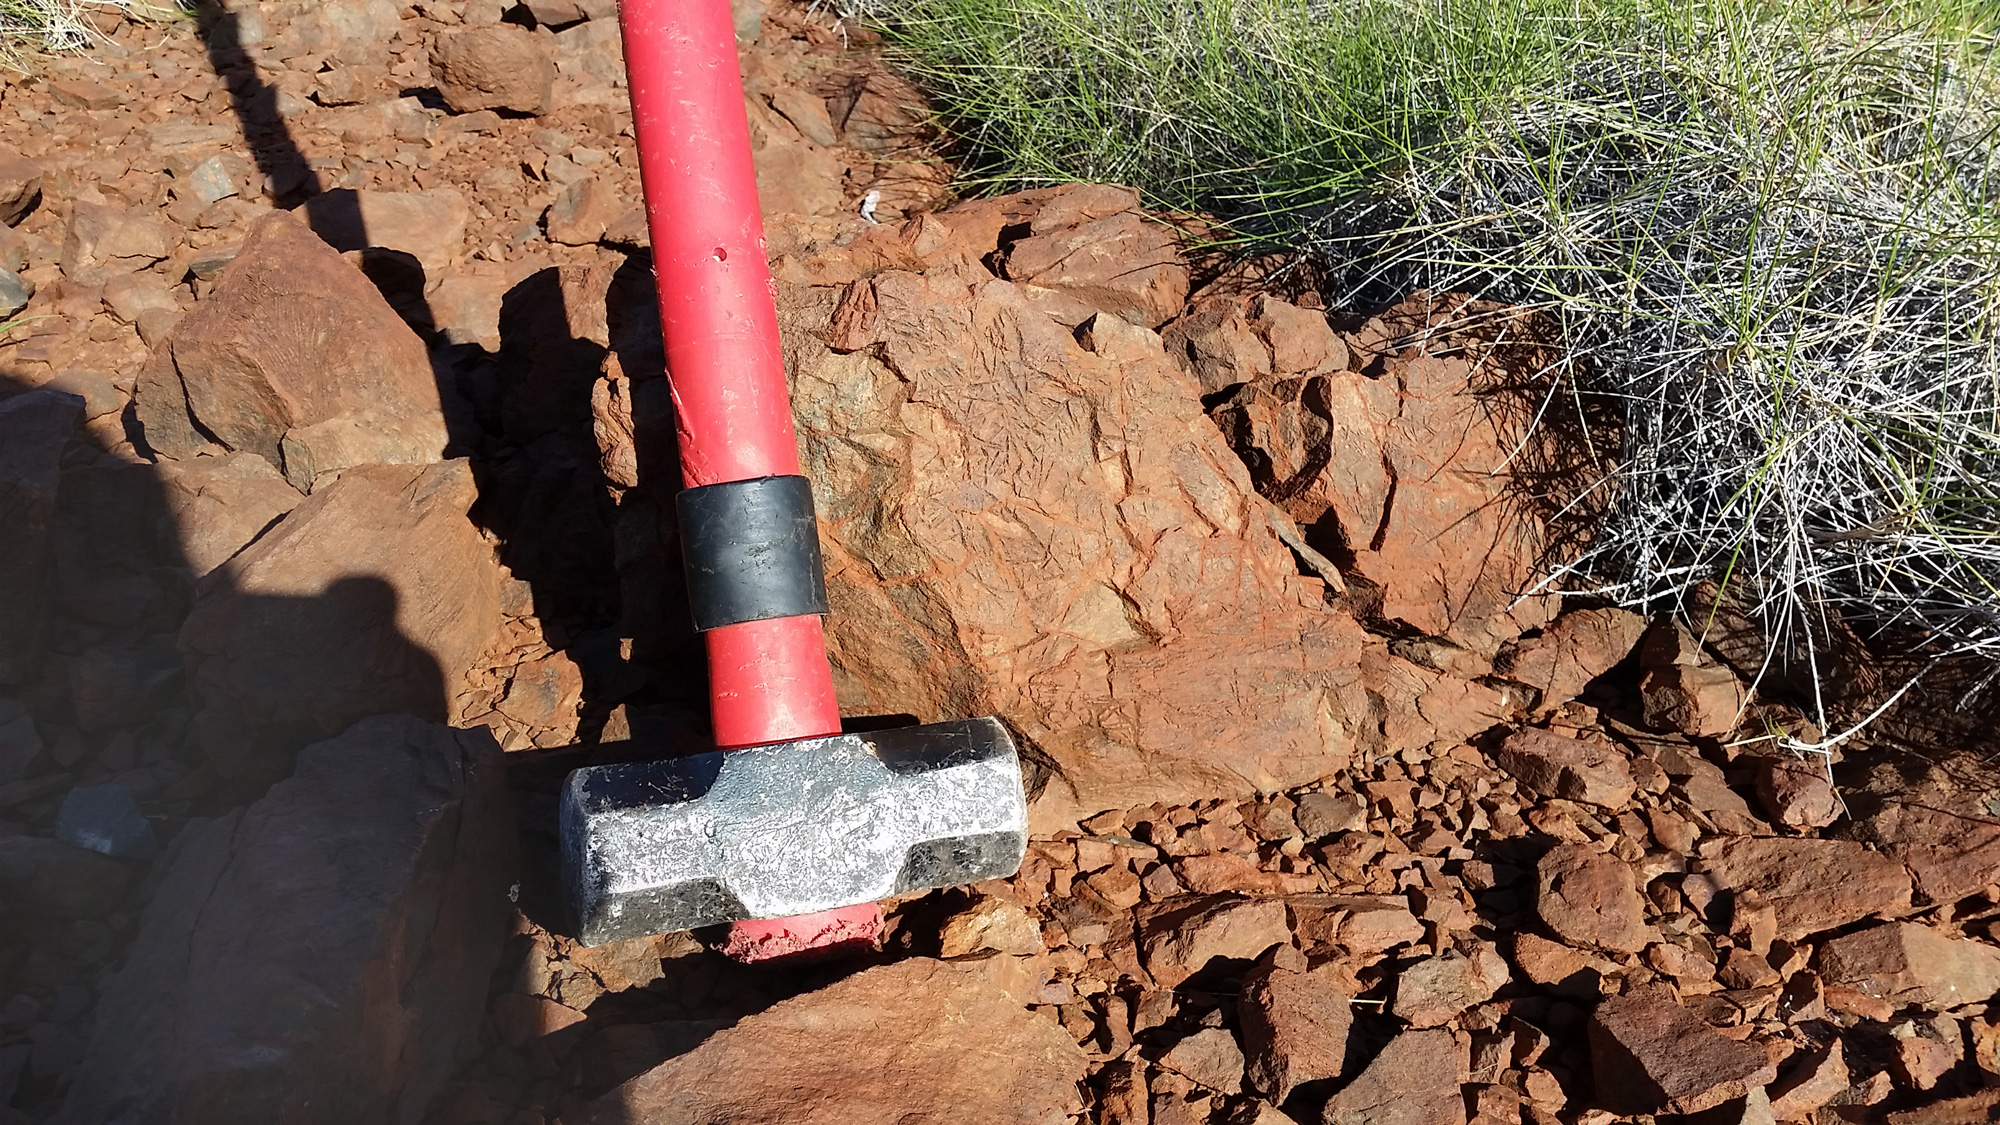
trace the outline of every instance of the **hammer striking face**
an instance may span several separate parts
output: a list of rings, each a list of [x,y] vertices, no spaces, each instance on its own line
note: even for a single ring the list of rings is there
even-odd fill
[[[1026,814],[1018,752],[1002,723],[984,718],[869,733],[839,735],[657,762],[593,767],[574,771],[565,785],[559,812],[564,872],[579,938],[588,945],[745,919],[782,918],[862,903],[899,893],[1011,876],[1024,858]]]

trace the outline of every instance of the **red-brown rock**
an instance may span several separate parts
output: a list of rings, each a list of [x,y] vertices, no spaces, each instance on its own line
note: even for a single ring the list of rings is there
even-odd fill
[[[1536,795],[1595,804],[1615,811],[1627,805],[1637,788],[1625,755],[1609,743],[1527,726],[1508,735],[1495,756],[1497,762]]]
[[[1597,1104],[1617,1114],[1696,1113],[1744,1096],[1752,1089],[1767,1085],[1775,1076],[1777,1069],[1761,1047],[1728,1039],[1710,1028],[1664,990],[1631,993],[1601,1002],[1591,1017],[1589,1035]]]
[[[1825,774],[1825,767],[1814,761],[1783,758],[1768,758],[1759,763],[1757,791],[1760,802],[1774,821],[1795,829],[1823,828],[1835,822],[1842,814],[1842,802]]]
[[[109,912],[118,902],[130,876],[126,866],[92,851],[48,838],[20,835],[0,836],[0,905],[29,914],[42,914],[65,918],[98,918]]]
[[[1287,943],[1290,938],[1285,901],[1277,898],[1216,898],[1172,901],[1140,908],[1138,919],[1139,940],[1147,971],[1162,988],[1171,988],[1208,967],[1213,960],[1251,962],[1276,945]]]
[[[544,40],[520,28],[505,24],[444,30],[438,35],[432,50],[432,65],[446,102],[455,113],[500,109],[537,115],[551,108],[556,69]]]
[[[508,932],[508,887],[516,879],[514,823],[498,747],[482,732],[456,731],[395,715],[367,720],[299,755],[299,772],[247,809],[189,827],[176,844],[124,968],[104,985],[92,1041],[59,1120],[75,1125],[115,1120],[355,1122],[416,1117],[477,1044],[488,987]]]
[[[1236,1093],[1241,1085],[1244,1073],[1244,1054],[1231,1031],[1221,1028],[1209,1028],[1195,1033],[1178,1042],[1160,1057],[1159,1063],[1204,1088],[1223,1093]]]
[[[1860,844],[1838,840],[1733,837],[1705,840],[1700,847],[1701,870],[1724,889],[1758,891],[1776,912],[1777,937],[1796,942],[1811,935],[1875,915],[1892,917],[1910,910],[1911,882],[1901,864]]]
[[[42,193],[42,169],[38,164],[9,149],[0,149],[0,224],[12,226],[21,222],[40,200]]]
[[[1303,972],[1303,958],[1294,967],[1263,963],[1245,977],[1237,1004],[1250,1087],[1282,1104],[1300,1084],[1337,1077],[1343,1069],[1352,1022],[1351,1001],[1339,985],[1331,968]]]
[[[1532,933],[1522,932],[1514,934],[1512,952],[1515,963],[1529,980],[1560,995],[1593,1002],[1601,996],[1603,978],[1617,968],[1616,964],[1603,958],[1577,950]]]
[[[1215,416],[1247,463],[1259,490],[1293,517],[1323,549],[1351,556],[1348,572],[1376,613],[1462,650],[1463,672],[1479,673],[1504,644],[1554,618],[1555,601],[1546,594],[1519,598],[1539,577],[1540,526],[1510,500],[1507,474],[1496,471],[1521,444],[1507,405],[1479,392],[1482,374],[1463,358],[1411,348],[1381,358],[1366,374],[1346,370],[1304,379],[1257,381],[1253,371],[1235,380],[1247,383]],[[1429,298],[1414,298],[1395,315],[1425,317]],[[1204,387],[1224,378],[1203,376]]]
[[[186,424],[189,415],[230,450],[257,453],[303,490],[320,475],[363,463],[428,463],[442,458],[447,438],[439,391],[423,343],[399,318],[371,283],[288,212],[276,212],[254,225],[241,252],[218,279],[216,292],[182,320],[167,343],[167,355],[141,375],[136,408],[149,444],[172,457],[190,455],[202,440]]]
[[[1487,1001],[1510,980],[1509,963],[1492,943],[1475,942],[1469,952],[1451,950],[1408,966],[1396,977],[1396,990],[1392,1013],[1417,1028],[1445,1025],[1467,1009]]]
[[[1077,1112],[1076,1083],[1084,1076],[1085,1058],[1056,1022],[1029,1013],[970,971],[938,961],[912,959],[858,973],[821,990],[779,1002],[608,1093],[575,1119],[578,1125],[638,1121],[727,1121],[737,1125],[847,1125],[862,1121],[940,1122],[977,1121],[1005,1125],[1042,1125]]]
[[[1808,1120],[1819,1109],[1848,1089],[1851,1078],[1844,1056],[1843,1040],[1835,1039],[1823,1050],[1802,1059],[1770,1086],[1770,1094],[1773,1116],[1780,1121]]]
[[[263,456],[246,452],[218,457],[193,457],[181,460],[162,459],[158,467],[166,502],[185,561],[197,577],[204,576],[228,560],[294,508],[304,499]]]
[[[1911,923],[1887,923],[1832,939],[1819,949],[1816,965],[1822,978],[1832,985],[1845,985],[1900,1006],[1913,1005],[1937,1009],[1953,1008],[1989,1001],[2000,989],[2000,951],[1986,943],[1950,937],[1930,927]]]
[[[1031,221],[1029,233],[1006,250],[1005,277],[1021,284],[1054,290],[1143,327],[1155,327],[1179,314],[1188,297],[1188,270],[1179,253],[1176,232],[1140,212],[1137,194],[1129,189],[1103,185],[1082,185],[1054,197]]]
[[[1538,691],[1538,711],[1548,712],[1579,696],[1588,683],[1628,657],[1646,629],[1645,618],[1630,611],[1616,608],[1595,608],[1571,611],[1556,619],[1535,638],[1524,640],[1502,653],[1494,668],[1497,674]]]
[[[1325,1108],[1322,1118],[1324,1125],[1466,1125],[1466,1112],[1459,1079],[1469,1067],[1467,1053],[1448,1030],[1407,1030],[1393,1039],[1356,1079],[1334,1095]]]
[[[140,271],[167,257],[173,251],[174,237],[164,223],[147,215],[133,213],[112,204],[79,199],[73,203],[70,224],[63,244],[61,264],[64,276],[83,285],[100,284],[115,276]]]
[[[1693,666],[1677,664],[1645,672],[1640,685],[1645,723],[1657,730],[1676,730],[1690,735],[1720,738],[1736,728],[1748,695],[1729,667],[1714,663]]]
[[[1598,853],[1583,845],[1558,844],[1542,857],[1537,866],[1538,886],[1537,909],[1544,923],[1564,940],[1572,944],[1600,950],[1635,953],[1644,949],[1654,935],[1645,922],[1645,902],[1634,882],[1632,868],[1612,855]]]
[[[499,570],[491,549],[466,516],[477,494],[468,464],[456,461],[430,466],[379,465],[350,467],[206,580],[180,636],[201,705],[195,720],[206,755],[226,776],[281,777],[299,746],[339,731],[363,716],[392,710],[444,721],[470,667],[498,625]]]
[[[1055,769],[1036,813],[1045,823],[1148,802],[1282,790],[1338,770],[1377,708],[1355,673],[1364,636],[1351,619],[1325,609],[1318,580],[1302,579],[1236,459],[1200,413],[1199,395],[1148,331],[1099,315],[1088,351],[1069,330],[1030,303],[1023,288],[938,257],[928,274],[892,271],[853,283],[871,289],[865,321],[841,329],[841,352],[823,342],[843,295],[832,288],[780,287],[803,451],[822,515],[830,600],[829,644],[844,705],[866,713],[1003,713],[1040,747]]]

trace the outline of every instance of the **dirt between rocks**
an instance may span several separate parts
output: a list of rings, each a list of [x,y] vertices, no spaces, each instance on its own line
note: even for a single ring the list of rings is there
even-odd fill
[[[101,49],[9,80],[0,97],[0,309],[30,318],[0,340],[0,1037],[0,1122],[1089,1122],[1098,1125],[1604,1125],[1658,1121],[1964,1123],[2000,1119],[2000,774],[1971,742],[1918,754],[1851,741],[1829,760],[1778,754],[1774,732],[1818,737],[1782,696],[1744,690],[1756,645],[1534,590],[1542,565],[1591,534],[1593,462],[1616,428],[1528,427],[1549,333],[1530,316],[1448,295],[1417,294],[1390,310],[1325,310],[1312,292],[1212,282],[1127,189],[1089,184],[955,203],[914,92],[883,69],[861,30],[803,5],[738,3],[743,71],[802,451],[821,506],[839,695],[858,725],[999,713],[1033,759],[1035,839],[1016,878],[892,901],[882,951],[847,964],[745,969],[686,933],[587,949],[562,936],[553,862],[554,786],[576,764],[706,748],[705,665],[685,613],[671,500],[678,478],[612,4],[591,0],[282,0],[203,7],[198,29],[105,20]]]

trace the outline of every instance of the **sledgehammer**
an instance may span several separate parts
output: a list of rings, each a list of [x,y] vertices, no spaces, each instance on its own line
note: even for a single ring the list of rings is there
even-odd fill
[[[1012,875],[1024,856],[1026,815],[1018,753],[1004,726],[989,717],[866,734],[843,734],[820,619],[828,611],[811,489],[801,474],[763,235],[729,0],[623,0],[620,16],[685,487],[677,502],[690,603],[709,658],[715,752],[676,760],[580,768],[566,780],[559,813],[565,884],[579,938],[587,944],[734,922],[725,950],[747,961],[875,938],[881,924],[876,900],[897,893]]]

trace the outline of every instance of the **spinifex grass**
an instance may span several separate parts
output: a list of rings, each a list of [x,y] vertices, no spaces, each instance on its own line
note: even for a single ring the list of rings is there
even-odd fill
[[[1380,305],[1412,290],[1463,291],[1549,310],[1564,330],[1569,356],[1547,375],[1549,420],[1578,388],[1624,402],[1623,452],[1601,485],[1616,495],[1609,522],[1583,556],[1560,561],[1548,581],[1641,605],[1719,579],[1761,609],[1767,629],[1810,657],[1829,610],[2000,659],[2000,142],[2000,68],[1994,36],[2000,0],[1855,3],[1730,0],[1427,0],[878,0],[869,10],[964,146],[970,179],[999,188],[1087,178],[1131,182],[1158,205],[1216,213],[1249,248],[1289,247],[1318,260],[1337,306]]]
[[[33,52],[81,52],[98,38],[98,33],[85,16],[92,7],[117,7],[152,18],[172,18],[182,14],[179,0],[164,0],[157,4],[144,0],[0,0],[0,68],[19,68]]]

